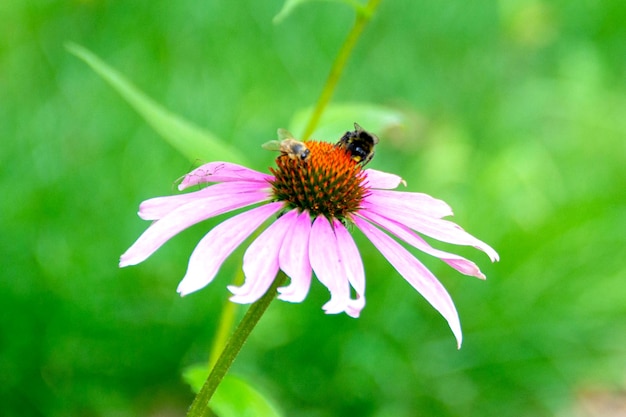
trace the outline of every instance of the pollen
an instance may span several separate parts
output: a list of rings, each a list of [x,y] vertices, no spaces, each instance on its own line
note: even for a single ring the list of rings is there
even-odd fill
[[[367,190],[363,185],[365,175],[360,165],[352,159],[349,153],[345,150],[326,142],[309,141],[305,142],[310,152],[310,157],[306,160],[291,158],[287,155],[280,155],[276,160],[277,168],[269,168],[275,178],[272,183],[274,200],[285,202],[290,210],[296,208],[302,211],[307,210],[313,217],[322,215],[330,219],[336,218],[342,220],[358,210]]]

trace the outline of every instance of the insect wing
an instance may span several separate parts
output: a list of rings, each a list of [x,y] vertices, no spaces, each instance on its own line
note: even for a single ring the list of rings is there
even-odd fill
[[[295,139],[293,135],[290,132],[283,128],[280,128],[277,130],[278,140],[281,141],[289,139]]]
[[[266,150],[273,151],[281,151],[281,141],[276,140],[272,140],[262,144],[262,148]]]

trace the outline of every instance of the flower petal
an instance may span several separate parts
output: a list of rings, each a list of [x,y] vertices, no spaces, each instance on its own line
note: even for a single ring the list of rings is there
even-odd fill
[[[352,299],[346,313],[350,316],[355,318],[359,317],[361,311],[365,305],[365,275],[363,265],[359,251],[353,239],[348,231],[340,221],[335,218],[333,225],[336,238],[340,257],[344,270],[349,282],[356,292],[356,299]]]
[[[316,275],[320,282],[327,287],[331,294],[331,299],[323,307],[327,314],[334,314],[342,312],[346,310],[350,302],[349,298],[350,294],[349,283],[345,277],[343,269],[340,262],[339,251],[335,235],[328,220],[323,216],[318,216],[312,224],[309,242],[309,257],[311,265]]]
[[[455,269],[465,275],[474,276],[478,278],[486,279],[476,264],[458,255],[436,249],[431,246],[421,237],[403,225],[367,210],[362,210],[357,214],[377,224],[414,247],[427,254],[441,259]]]
[[[158,220],[177,208],[192,201],[202,198],[217,196],[222,196],[222,198],[226,198],[233,194],[256,192],[267,190],[268,198],[271,187],[267,184],[254,181],[237,181],[235,182],[221,183],[213,185],[198,191],[179,195],[152,198],[141,203],[138,215],[145,220]]]
[[[264,205],[239,214],[219,224],[203,237],[194,250],[190,258],[187,271],[176,291],[183,296],[202,288],[212,281],[225,259],[255,230],[268,218],[280,210],[284,205],[279,202]]]
[[[288,230],[283,241],[279,254],[279,266],[290,278],[290,285],[278,289],[279,294],[278,298],[285,301],[297,303],[304,300],[309,290],[311,281],[312,269],[309,260],[309,239],[311,228],[311,220],[308,212],[304,211],[297,218],[295,223],[292,228]]]
[[[137,264],[145,260],[173,236],[199,222],[223,213],[265,200],[269,195],[265,192],[258,192],[254,193],[236,194],[227,197],[215,196],[194,200],[179,207],[151,225],[125,253],[120,257],[120,267]]]
[[[273,176],[256,171],[236,164],[225,162],[212,162],[203,165],[195,169],[185,176],[178,188],[182,190],[201,183],[212,182],[249,181],[266,182],[273,180]]]
[[[357,226],[401,275],[445,318],[456,338],[459,349],[462,342],[462,334],[458,314],[450,296],[442,285],[431,272],[396,241],[366,221],[358,217],[354,217],[354,221]]]
[[[383,206],[388,206],[401,207],[408,210],[412,210],[418,213],[427,215],[439,218],[453,215],[451,207],[442,200],[437,199],[423,193],[394,191],[384,190],[370,190],[369,195],[365,197],[365,200],[372,204]]]
[[[468,233],[455,223],[449,221],[418,214],[410,210],[389,205],[372,204],[366,201],[362,201],[362,209],[376,213],[384,217],[405,225],[418,232],[444,242],[460,245],[465,245],[472,246],[486,253],[490,258],[492,262],[499,260],[499,257],[496,251],[488,245]]]
[[[406,182],[400,177],[394,174],[384,172],[372,169],[366,169],[365,171],[366,177],[365,182],[368,188],[381,189],[394,189],[398,187],[402,182],[406,187]]]
[[[229,300],[239,303],[251,303],[257,301],[268,289],[276,277],[279,267],[279,252],[285,236],[288,230],[293,227],[297,217],[297,212],[293,210],[280,217],[252,242],[245,252],[243,260],[243,268],[246,279],[243,285],[239,287],[233,286],[228,286],[228,289],[234,294]]]

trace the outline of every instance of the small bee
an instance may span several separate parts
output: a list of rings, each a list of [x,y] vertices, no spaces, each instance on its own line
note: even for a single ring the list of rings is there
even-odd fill
[[[281,128],[282,129],[278,129],[278,136],[279,140],[273,140],[265,143],[261,146],[267,150],[276,151],[280,151],[282,155],[286,155],[290,158],[296,160],[307,161],[310,157],[310,151],[304,143],[293,138],[292,134],[286,130]]]
[[[354,123],[355,130],[346,132],[340,139],[335,146],[347,150],[351,155],[352,159],[363,166],[364,166],[374,157],[374,147],[379,141],[377,136],[366,131],[362,127],[356,123]]]

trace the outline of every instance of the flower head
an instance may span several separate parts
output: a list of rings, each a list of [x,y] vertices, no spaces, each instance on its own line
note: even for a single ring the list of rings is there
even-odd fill
[[[191,255],[187,271],[177,290],[182,296],[201,289],[213,280],[226,258],[256,230],[268,220],[273,220],[252,242],[245,252],[243,262],[245,281],[242,286],[229,286],[234,303],[253,303],[267,291],[280,269],[291,279],[289,285],[280,288],[278,298],[291,302],[300,302],[307,296],[313,271],[317,279],[330,291],[330,299],[322,308],[329,314],[344,312],[353,317],[358,317],[365,304],[365,275],[360,253],[347,228],[352,224],[363,233],[401,275],[446,319],[460,346],[462,338],[458,315],[451,298],[442,285],[426,267],[392,236],[419,250],[442,260],[461,273],[483,279],[484,275],[474,263],[460,256],[433,248],[419,234],[452,244],[472,246],[483,251],[495,262],[499,256],[490,246],[467,233],[457,225],[442,218],[453,214],[445,202],[421,193],[391,191],[404,181],[396,175],[362,167],[345,148],[324,142],[308,141],[306,158],[293,158],[283,152],[276,160],[277,168],[270,168],[271,176],[232,163],[214,162],[203,165],[186,175],[179,186],[180,190],[206,183],[214,184],[195,192],[174,196],[153,198],[142,203],[138,214],[142,219],[155,221],[121,257],[120,267],[141,263],[173,236],[190,226],[208,218],[249,206],[257,205],[226,220],[209,231],[200,241]]]

